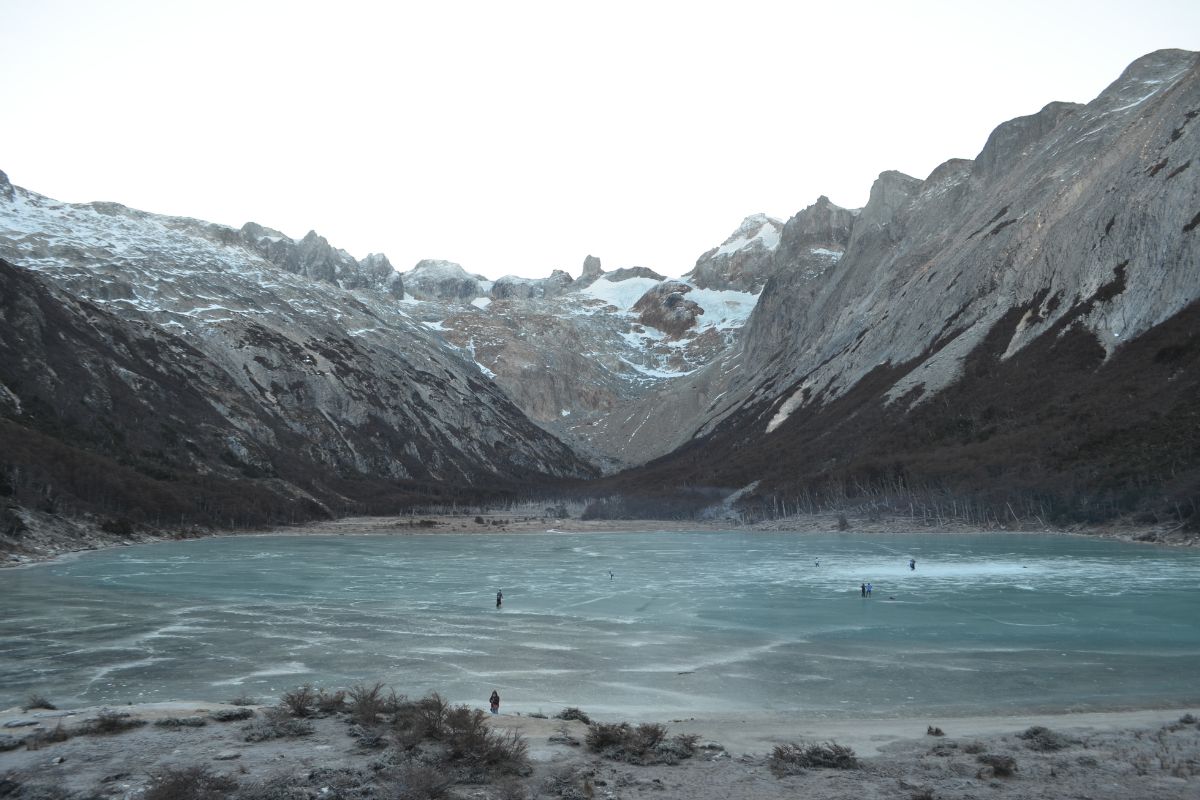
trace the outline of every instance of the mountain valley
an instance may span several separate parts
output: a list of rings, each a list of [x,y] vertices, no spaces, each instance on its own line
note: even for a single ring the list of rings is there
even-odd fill
[[[577,278],[559,269],[546,279],[483,278],[450,261],[426,260],[401,273],[380,253],[357,260],[313,231],[298,240],[253,222],[238,228],[138,211],[110,202],[65,204],[0,180],[0,490],[8,499],[0,530],[17,537],[31,510],[94,518],[123,529],[184,524],[247,527],[331,516],[569,497],[593,503],[593,513],[630,517],[726,515],[742,521],[854,505],[964,518],[981,525],[1094,522],[1123,518],[1195,528],[1200,522],[1200,290],[1200,61],[1195,53],[1166,49],[1141,58],[1088,105],[1058,102],[998,126],[974,160],[950,159],[923,180],[890,171],[879,176],[864,209],[843,209],[822,197],[785,222],[753,214],[677,279],[634,265],[609,271],[588,255]]]

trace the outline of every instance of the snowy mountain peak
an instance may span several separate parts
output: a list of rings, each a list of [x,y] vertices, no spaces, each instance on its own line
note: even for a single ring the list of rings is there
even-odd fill
[[[784,223],[760,212],[746,217],[734,232],[720,246],[706,252],[698,260],[693,270],[684,277],[700,288],[733,289],[740,291],[757,292],[762,286],[771,269],[774,251],[779,247]]]

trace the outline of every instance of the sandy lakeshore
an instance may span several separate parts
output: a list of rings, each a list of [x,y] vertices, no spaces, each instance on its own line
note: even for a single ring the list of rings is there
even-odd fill
[[[696,754],[673,765],[640,766],[599,756],[586,747],[588,728],[581,722],[503,714],[487,718],[494,730],[519,732],[528,743],[530,768],[525,775],[479,779],[449,787],[447,798],[525,797],[686,798],[690,800],[807,797],[819,800],[911,798],[1195,798],[1200,792],[1200,728],[1185,709],[1076,714],[957,718],[824,721],[763,714],[664,721],[670,734],[690,733],[698,735]],[[82,733],[103,709],[0,711],[5,752],[0,752],[0,789],[6,797],[54,797],[50,789],[102,797],[136,798],[166,770],[202,766],[248,792],[266,781],[282,797],[412,796],[389,793],[416,751],[404,752],[385,731],[381,740],[366,747],[345,713],[312,718],[308,736],[247,742],[253,721],[216,722],[215,714],[236,709],[223,703],[177,702],[122,707],[111,710],[148,723],[117,734]],[[775,745],[831,742],[852,748],[860,761],[851,769],[809,768],[798,774],[780,774],[770,757]],[[1052,731],[1055,748],[1019,736],[1040,725]],[[56,728],[74,734],[63,742],[43,741]],[[165,727],[165,720],[204,721]],[[941,729],[943,736],[928,735],[930,726]],[[253,709],[260,719],[267,709]]]

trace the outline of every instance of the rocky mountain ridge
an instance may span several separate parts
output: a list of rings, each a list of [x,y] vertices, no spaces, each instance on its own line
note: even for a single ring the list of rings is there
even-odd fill
[[[680,425],[682,450],[627,478],[631,485],[755,487],[761,504],[849,487],[918,486],[1030,502],[1077,517],[1154,506],[1189,517],[1200,493],[1196,312],[1200,289],[1200,184],[1192,173],[1199,160],[1200,69],[1196,53],[1162,50],[1138,60],[1094,101],[1085,105],[1057,103],[997,127],[975,160],[948,160],[923,181],[894,172],[881,174],[862,213],[851,216],[844,252],[835,269],[813,280],[791,246],[785,224],[773,269],[739,342],[724,358],[688,377],[684,391],[672,387],[645,402],[642,426]]]
[[[396,504],[397,497],[468,496],[594,474],[591,466],[527,418],[476,366],[407,314],[395,294],[401,281],[379,256],[356,262],[314,234],[294,242],[255,225],[236,230],[190,220],[157,216],[111,204],[63,205],[4,181],[0,199],[0,255],[6,262],[0,381],[9,454],[19,439],[30,462],[0,464],[20,475],[18,490],[55,493],[73,482],[63,472],[77,463],[129,465],[147,486],[246,480],[247,494],[309,499],[326,513]],[[52,441],[71,457],[43,463],[38,442]],[[63,501],[91,507],[100,501],[73,494]]]

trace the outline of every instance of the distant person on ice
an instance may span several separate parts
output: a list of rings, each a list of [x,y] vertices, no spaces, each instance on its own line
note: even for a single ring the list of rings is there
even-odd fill
[[[909,564],[909,569],[915,571],[915,567],[916,563],[915,559],[911,558],[910,557]]]
[[[493,690],[489,699],[490,705],[491,714],[497,714],[500,704],[500,697],[497,691]]]
[[[498,590],[496,597],[496,607],[499,608],[501,607],[503,598],[502,590]]]
[[[859,586],[861,587],[860,588],[861,596],[865,598],[867,595],[867,591],[865,582]]]

